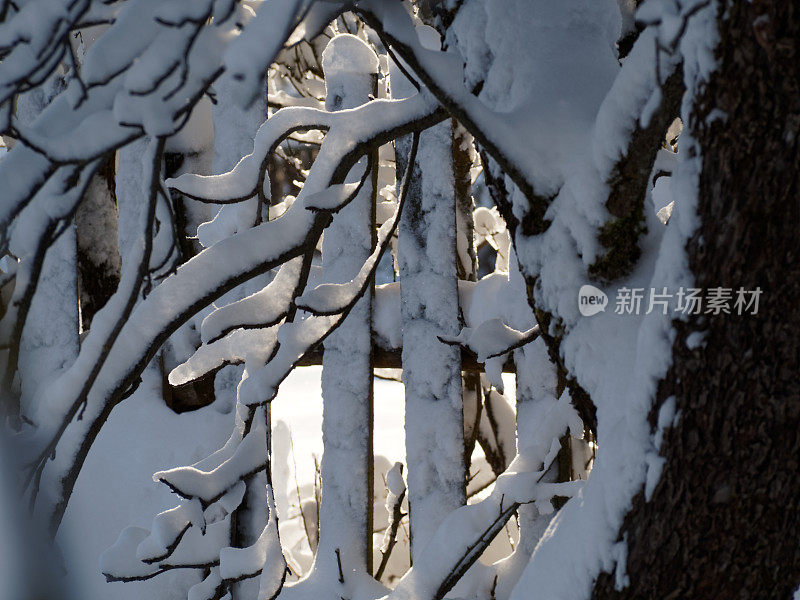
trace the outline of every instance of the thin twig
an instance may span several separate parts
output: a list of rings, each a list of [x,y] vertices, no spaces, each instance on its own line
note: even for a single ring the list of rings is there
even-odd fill
[[[335,556],[336,554],[339,575],[338,579],[339,583],[344,583],[344,578],[341,561],[340,550],[338,547],[335,550]]]
[[[393,508],[389,530],[389,534],[385,549],[381,550],[382,557],[379,565],[375,573],[374,578],[379,582],[387,565],[392,552],[397,542],[397,534],[402,520],[406,515],[402,510],[402,504],[406,494],[406,490],[404,490],[396,498]]]

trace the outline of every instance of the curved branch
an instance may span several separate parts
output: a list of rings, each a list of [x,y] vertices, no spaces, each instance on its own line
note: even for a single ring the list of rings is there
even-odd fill
[[[48,463],[44,470],[50,490],[46,496],[36,496],[37,510],[50,524],[51,533],[56,533],[82,464],[95,438],[114,406],[134,383],[165,340],[192,316],[238,285],[314,248],[319,237],[332,218],[329,212],[312,213],[298,201],[281,217],[237,234],[201,252],[155,288],[133,312],[118,337],[125,342],[113,345],[83,407],[81,420],[70,422],[75,432],[67,437],[62,432],[48,440],[49,435],[42,431],[37,439],[45,445],[61,448],[58,455],[66,459]],[[372,148],[402,134],[424,128],[445,118],[445,114],[428,96],[420,95],[402,105],[416,107],[398,114],[375,114],[379,127],[358,121],[364,114],[340,110],[339,115],[350,113],[355,123],[343,121],[343,128],[362,130],[362,137],[354,139],[349,135],[334,148],[324,142],[301,194],[309,195],[330,185],[341,183],[357,160]],[[91,359],[79,356],[78,360],[57,380],[44,391],[39,404],[44,411],[62,412],[63,406],[71,403],[67,382],[84,380],[86,370],[91,368]],[[386,107],[386,102],[374,101],[369,103]]]
[[[374,9],[359,7],[355,11],[369,27],[373,28],[413,71],[449,113],[461,123],[496,162],[529,200],[532,212],[539,216],[541,230],[530,233],[541,233],[547,226],[544,215],[551,198],[536,193],[533,181],[526,175],[525,168],[518,164],[517,157],[528,155],[524,147],[510,147],[519,137],[512,124],[490,109],[462,85],[463,78],[456,75],[463,70],[463,65],[456,55],[450,53],[429,51],[420,45],[411,20],[401,3],[382,3]]]
[[[242,382],[239,392],[240,401],[246,405],[252,406],[271,401],[277,393],[278,386],[308,352],[322,342],[342,324],[352,309],[367,291],[381,257],[389,245],[407,197],[415,157],[417,153],[419,141],[419,132],[414,132],[407,166],[403,176],[397,210],[393,221],[387,221],[381,228],[385,235],[354,280],[348,284],[338,284],[350,293],[345,293],[345,303],[337,306],[334,312],[320,311],[329,316],[311,317],[299,323],[291,323],[289,328],[284,330],[285,335],[280,338],[281,344],[274,357],[264,367]],[[302,298],[298,298],[294,304],[299,308],[305,309]]]
[[[242,158],[230,172],[209,176],[186,174],[166,182],[169,187],[194,200],[220,204],[240,202],[249,199],[257,193],[260,175],[265,168],[268,156],[290,135],[298,131],[322,130],[327,132],[326,139],[341,133],[342,139],[337,139],[345,149],[339,156],[340,164],[333,179],[341,182],[357,158],[366,153],[365,150],[375,148],[404,134],[434,125],[447,116],[428,93],[422,93],[402,100],[374,100],[355,108],[333,112],[307,107],[289,107],[281,109],[264,122],[256,134],[253,152]]]
[[[130,315],[137,300],[141,285],[148,272],[153,243],[153,229],[161,168],[161,162],[165,141],[163,137],[151,142],[151,166],[148,185],[149,192],[148,201],[144,213],[141,234],[142,248],[136,268],[121,280],[120,287],[108,302],[106,311],[116,307],[118,312],[109,329],[99,333],[95,327],[84,344],[86,351],[81,354],[85,358],[91,349],[94,358],[91,367],[83,376],[82,383],[77,394],[71,398],[61,419],[54,432],[48,431],[52,436],[33,462],[29,481],[32,481],[31,503],[38,493],[41,476],[46,462],[53,453],[61,436],[82,405],[86,403],[88,395],[124,325]],[[40,429],[45,429],[46,417],[33,419]],[[103,336],[102,342],[96,338]]]
[[[51,200],[45,211],[45,218],[37,211],[31,211],[30,220],[21,226],[32,239],[34,250],[21,261],[17,269],[22,276],[16,278],[14,293],[5,312],[0,320],[0,347],[6,348],[10,351],[4,358],[5,362],[0,387],[5,394],[11,395],[12,382],[16,368],[21,336],[33,296],[38,286],[39,279],[47,250],[63,231],[58,229],[59,225],[70,222],[85,191],[99,165],[98,161],[81,170],[71,167],[63,167],[50,182],[49,187],[44,188],[38,201],[33,201],[45,204]]]
[[[620,129],[628,137],[625,148],[615,148],[612,143],[611,152],[618,152],[605,175],[608,188],[606,207],[610,216],[600,229],[598,238],[605,251],[589,268],[589,274],[601,282],[606,283],[628,274],[641,256],[639,238],[646,229],[644,208],[646,195],[656,158],[670,124],[679,115],[681,99],[685,90],[682,66],[674,56],[663,64],[658,58],[660,51],[655,29],[651,27],[641,33],[598,113],[598,122],[613,120],[615,129]],[[621,115],[620,106],[631,107]],[[655,99],[657,103],[653,110],[648,110]]]
[[[475,328],[464,327],[458,336],[437,336],[440,341],[449,345],[455,345],[468,349],[476,354],[479,362],[484,362],[489,359],[504,355],[533,341],[539,337],[541,328],[537,325],[526,331],[520,332],[508,326],[499,319],[491,319],[485,321]]]

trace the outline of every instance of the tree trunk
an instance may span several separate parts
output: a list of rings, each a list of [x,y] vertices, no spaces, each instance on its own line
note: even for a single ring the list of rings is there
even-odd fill
[[[703,160],[698,193],[700,227],[688,245],[689,263],[698,288],[762,289],[758,314],[700,315],[686,323],[676,322],[677,336],[673,346],[673,366],[659,388],[657,405],[674,396],[680,418],[676,426],[666,431],[660,452],[667,461],[649,502],[639,493],[619,535],[627,541],[627,588],[615,590],[613,577],[605,574],[595,583],[594,598],[790,598],[800,579],[800,519],[800,485],[797,480],[800,452],[800,396],[797,381],[800,281],[798,230],[800,207],[798,134],[800,130],[800,3],[763,1],[757,2],[724,2],[717,13],[720,41],[717,49],[718,67],[694,104],[689,125],[701,149]],[[685,339],[692,331],[704,332],[703,344],[689,348]],[[725,119],[708,119],[709,112],[719,109],[727,115]]]
[[[119,283],[121,263],[117,242],[117,224],[118,218],[115,193],[115,156],[104,161],[99,173],[95,175],[75,215],[78,266],[81,331],[89,331],[94,314],[103,307],[116,290]]]
[[[46,251],[35,293],[31,301],[21,334],[17,368],[21,386],[21,396],[20,401],[23,414],[30,412],[35,395],[43,384],[69,366],[77,357],[79,349],[79,321],[77,275],[77,252],[75,227],[72,222],[62,224],[63,230]],[[50,79],[45,89],[33,90],[18,100],[17,117],[24,123],[31,123],[36,119],[61,89],[63,82],[57,76]]]

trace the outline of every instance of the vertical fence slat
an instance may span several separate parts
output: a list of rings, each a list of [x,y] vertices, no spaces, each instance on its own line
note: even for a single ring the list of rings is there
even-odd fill
[[[446,121],[422,133],[413,181],[399,226],[398,255],[400,269],[403,377],[406,394],[406,455],[407,459],[412,561],[448,513],[465,503],[465,472],[460,350],[439,342],[438,335],[456,335],[460,329],[456,261],[455,203],[452,144],[452,122]],[[397,141],[397,172],[404,171],[403,157],[407,155],[408,139]]]
[[[213,158],[206,152],[188,159],[196,163],[195,170],[211,167],[213,173],[223,173],[232,168],[240,158],[252,149],[252,137],[266,116],[266,103],[261,98],[245,109],[240,108],[232,98],[232,81],[223,77],[215,85],[218,101],[210,108],[214,131]],[[230,536],[232,547],[247,547],[255,544],[267,524],[269,511],[266,488],[270,478],[268,470],[259,472],[245,479],[246,491],[242,502],[232,515]],[[205,214],[206,208],[188,199],[185,204],[190,222],[202,221],[206,218],[216,219],[231,224],[239,231],[251,226],[256,222],[257,212],[260,208],[258,195],[243,203],[222,206],[215,214]],[[242,580],[231,585],[230,590],[233,600],[244,600],[257,597],[259,589],[259,577]],[[267,405],[250,412],[250,422],[245,424],[248,428],[264,426],[267,437],[267,448],[270,448],[271,420],[271,405]],[[210,228],[216,231],[204,233],[209,239],[232,234],[233,230],[212,222]],[[227,218],[220,218],[223,211]]]
[[[322,496],[320,507],[320,536],[315,568],[324,577],[341,579],[354,570],[371,572],[372,547],[372,477],[373,465],[372,442],[373,387],[371,337],[372,292],[359,301],[345,321],[324,343],[322,382],[323,408],[323,457],[321,466]],[[339,283],[353,278],[372,250],[375,226],[375,191],[373,178],[368,178],[357,197],[336,215],[323,237],[323,279]],[[369,101],[376,91],[378,66],[378,58],[367,44],[354,35],[335,36],[324,50],[322,62],[327,86],[326,108],[333,111],[353,108]]]

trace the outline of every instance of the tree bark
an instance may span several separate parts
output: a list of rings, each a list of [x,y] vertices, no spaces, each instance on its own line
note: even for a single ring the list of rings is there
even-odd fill
[[[20,405],[24,414],[31,410],[31,404],[45,379],[61,372],[76,359],[79,349],[79,320],[77,274],[77,251],[75,227],[73,223],[64,223],[64,231],[48,246],[21,334],[17,366],[21,387]],[[63,81],[57,76],[50,79],[45,88],[33,90],[17,100],[17,116],[23,122],[32,123],[50,103],[63,86]]]
[[[652,423],[661,403],[673,395],[681,418],[676,426],[666,431],[660,452],[667,461],[649,502],[639,493],[619,535],[627,541],[628,587],[615,591],[613,576],[605,574],[595,583],[594,598],[790,598],[800,579],[800,519],[800,484],[797,477],[800,453],[800,396],[797,385],[800,278],[797,226],[800,221],[800,193],[798,189],[800,114],[800,3],[763,0],[751,3],[727,1],[719,7],[718,67],[694,104],[689,124],[701,148],[703,162],[698,191],[699,228],[688,246],[689,264],[699,288],[725,287],[763,290],[757,315],[701,315],[686,323],[676,322],[677,335],[673,348],[673,366],[660,386]],[[690,350],[685,340],[692,331],[704,331],[704,343]],[[727,119],[706,119],[714,108],[725,112]]]
[[[105,161],[98,174],[94,176],[92,182],[76,212],[75,219],[77,242],[77,264],[79,279],[79,292],[81,331],[89,331],[94,314],[103,307],[116,290],[119,283],[121,262],[117,244],[117,224],[118,218],[115,193],[115,157],[112,155]]]

